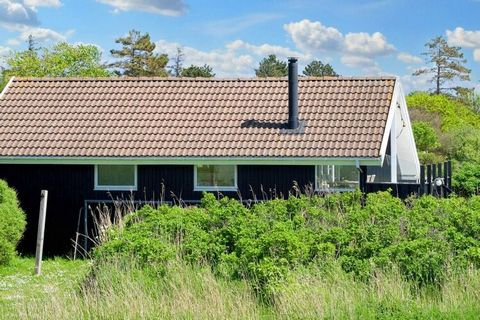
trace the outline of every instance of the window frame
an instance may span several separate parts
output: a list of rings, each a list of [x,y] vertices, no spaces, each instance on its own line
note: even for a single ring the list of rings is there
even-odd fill
[[[234,168],[234,186],[198,186],[197,171],[199,165],[221,166],[217,164],[197,164],[195,165],[194,166],[194,174],[193,172],[194,178],[194,186],[193,190],[196,191],[230,191],[237,192],[238,190],[238,176],[237,165],[229,165],[227,163],[226,166],[233,166]]]
[[[97,191],[137,191],[138,187],[138,166],[136,165],[130,165],[134,167],[134,185],[99,185],[98,182],[98,166],[104,165],[102,164],[98,164],[94,166],[94,190]],[[110,166],[114,166],[116,165],[104,164]]]
[[[318,192],[325,192],[323,193],[330,192],[351,192],[356,190],[356,188],[340,188],[336,187],[327,189],[320,189],[318,183],[318,167],[321,166],[333,166],[335,171],[335,167],[340,166],[347,166],[345,165],[339,165],[333,164],[335,165],[327,164],[319,164],[314,166],[315,168],[315,178],[314,176],[315,184],[315,191]],[[357,181],[359,187],[360,185],[360,173],[356,167],[357,173]]]

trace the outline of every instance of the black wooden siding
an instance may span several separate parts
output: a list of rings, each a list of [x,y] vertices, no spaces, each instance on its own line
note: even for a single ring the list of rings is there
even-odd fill
[[[0,179],[4,179],[17,190],[21,205],[27,214],[27,229],[20,246],[21,252],[30,253],[34,251],[39,206],[40,190],[45,189],[49,191],[45,237],[45,253],[49,255],[68,252],[72,247],[71,240],[75,234],[80,211],[84,204],[84,200],[106,200],[123,196],[130,197],[128,192],[112,192],[112,196],[105,191],[94,191],[94,165],[0,165]],[[274,195],[287,195],[295,182],[301,187],[313,184],[315,171],[314,166],[247,166],[242,165],[237,168],[239,192],[243,199],[251,199],[253,190],[259,200]],[[138,189],[134,196],[140,200],[159,199],[162,192],[162,182],[165,187],[165,201],[172,201],[171,193],[184,200],[200,200],[202,193],[193,191],[193,177],[194,167],[190,165],[147,165],[138,167]],[[237,197],[237,192],[225,192],[226,195]]]

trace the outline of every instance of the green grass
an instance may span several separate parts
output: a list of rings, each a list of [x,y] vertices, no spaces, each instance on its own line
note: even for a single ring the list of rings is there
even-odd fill
[[[95,277],[87,276],[92,264],[87,261],[72,261],[64,259],[49,260],[45,262],[43,275],[33,276],[33,258],[17,258],[10,267],[0,267],[0,318],[5,319],[477,319],[480,312],[480,271],[472,268],[461,274],[451,273],[441,288],[414,288],[394,271],[388,274],[378,273],[368,282],[357,281],[335,264],[321,269],[300,269],[273,295],[270,304],[258,298],[245,281],[228,281],[214,275],[209,268],[189,265],[179,260],[169,263],[164,275],[158,275],[137,267],[129,261],[108,262],[94,268]]]
[[[88,261],[78,260],[74,261],[62,258],[50,259],[43,262],[42,267],[42,274],[39,276],[34,275],[34,269],[35,263],[34,258],[21,258],[17,257],[7,266],[0,266],[0,319],[10,319],[21,318],[22,314],[18,312],[26,305],[34,300],[40,303],[43,299],[49,304],[49,297],[53,295],[61,295],[72,290],[83,278],[88,269]]]

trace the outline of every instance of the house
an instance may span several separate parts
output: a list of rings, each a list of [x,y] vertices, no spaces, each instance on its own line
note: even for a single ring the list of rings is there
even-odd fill
[[[137,199],[158,199],[162,193],[167,201],[175,197],[188,201],[199,200],[205,190],[245,199],[266,194],[287,195],[295,182],[301,187],[310,185],[320,192],[343,191],[359,187],[364,191],[392,188],[408,194],[419,180],[419,164],[405,99],[398,79],[391,77],[354,77],[322,78],[298,77],[296,59],[289,59],[289,78],[241,79],[166,78],[64,78],[52,79],[12,78],[0,96],[0,177],[17,189],[22,205],[28,214],[28,228],[23,245],[24,250],[33,250],[41,189],[49,190],[45,247],[47,252],[57,252],[69,247],[88,201],[103,201],[133,192]]]

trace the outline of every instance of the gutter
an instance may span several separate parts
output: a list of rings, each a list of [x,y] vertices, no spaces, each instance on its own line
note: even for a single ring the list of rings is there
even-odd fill
[[[358,166],[363,165],[380,166],[382,162],[380,157],[376,158],[330,158],[298,157],[201,157],[22,157],[15,156],[11,157],[0,157],[0,164],[60,164],[81,165],[110,164],[127,164],[150,165],[184,165],[207,164],[226,164],[249,165],[315,165],[320,164],[343,165],[354,165]]]

